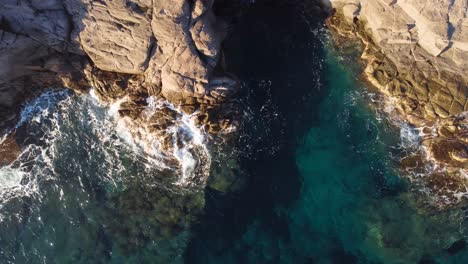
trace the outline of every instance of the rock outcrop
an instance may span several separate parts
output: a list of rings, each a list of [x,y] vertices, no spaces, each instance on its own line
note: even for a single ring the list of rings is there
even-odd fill
[[[422,145],[429,159],[444,168],[444,172],[425,177],[430,181],[440,183],[429,187],[443,196],[459,199],[466,192],[468,161],[468,99],[468,20],[467,15],[468,5],[467,1],[453,0],[332,0],[323,2],[334,10],[334,16],[330,17],[329,23],[336,33],[349,37],[357,37],[366,45],[362,57],[366,62],[365,74],[368,80],[388,98],[387,104],[393,107],[400,118],[422,131]],[[450,185],[450,179],[458,178],[456,183]],[[446,183],[441,185],[441,178],[447,179]]]
[[[381,65],[370,65],[367,71],[373,75],[378,83],[386,88],[391,93],[396,93],[412,98],[420,103],[426,102],[421,114],[424,119],[446,118],[468,110],[467,98],[468,68],[468,20],[466,16],[468,5],[467,1],[387,0],[368,1],[364,0],[336,0],[331,2],[338,12],[343,14],[344,22],[348,24],[348,29],[359,30],[359,33],[368,37],[370,42],[377,48],[379,53],[385,56],[396,67],[392,70],[390,65],[385,70],[391,78],[397,74],[399,78],[414,82],[402,86],[391,82],[390,78],[381,75],[385,73],[377,68]]]
[[[162,97],[189,112],[200,110],[200,121],[211,131],[223,130],[233,122],[232,101],[238,85],[237,80],[223,72],[220,62],[221,45],[226,33],[227,26],[213,11],[214,0],[118,0],[110,1],[88,0],[8,0],[0,2],[0,127],[15,117],[16,109],[22,100],[39,92],[46,87],[63,85],[81,93],[93,86],[98,96],[105,101],[111,102],[126,95],[132,100],[127,105],[135,105],[121,114],[136,117],[147,96]]]

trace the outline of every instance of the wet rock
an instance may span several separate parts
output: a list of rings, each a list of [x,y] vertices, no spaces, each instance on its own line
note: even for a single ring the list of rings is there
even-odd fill
[[[106,1],[74,0],[59,1],[3,1],[0,5],[0,83],[0,108],[11,108],[23,99],[25,90],[42,89],[52,84],[56,86],[65,86],[79,92],[85,92],[92,86],[101,100],[109,103],[125,96],[160,96],[192,112],[199,110],[201,105],[208,105],[212,108],[221,108],[223,102],[230,101],[237,90],[237,81],[224,74],[219,64],[221,44],[226,34],[227,24],[213,13],[213,0],[179,1],[171,0],[167,1],[129,0]],[[131,111],[129,104],[121,113],[135,119],[138,111]],[[34,80],[31,87],[21,82],[25,77]],[[44,73],[48,73],[49,82],[43,82],[38,76]],[[5,120],[11,117],[10,113],[0,117]]]
[[[464,190],[468,151],[467,137],[468,129],[466,116],[468,91],[467,60],[460,59],[468,57],[468,39],[463,34],[466,30],[466,17],[460,14],[467,8],[467,3],[462,1],[388,0],[369,1],[365,0],[334,0],[329,2],[336,11],[328,22],[334,33],[335,38],[358,39],[365,45],[362,56],[366,64],[364,72],[366,79],[383,93],[386,99],[385,108],[393,109],[391,115],[423,131],[425,136],[421,140],[425,155],[424,159],[411,156],[401,162],[405,168],[412,168],[436,165],[435,173],[423,172],[430,175],[422,178],[426,185],[443,200],[460,201],[462,197],[468,197]],[[431,4],[430,10],[424,7]],[[447,187],[439,189],[442,185]]]
[[[14,133],[9,133],[4,139],[0,140],[0,165],[5,165],[10,164],[16,160],[18,156],[21,152],[19,145],[16,142]]]

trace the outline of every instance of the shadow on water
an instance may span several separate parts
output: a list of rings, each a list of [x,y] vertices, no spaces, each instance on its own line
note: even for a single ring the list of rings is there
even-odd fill
[[[240,155],[240,171],[246,174],[245,187],[239,191],[224,193],[208,186],[205,195],[205,213],[193,230],[192,236],[184,256],[185,263],[440,263],[467,263],[468,255],[466,248],[466,210],[435,211],[425,205],[422,196],[409,189],[398,168],[402,150],[399,130],[377,116],[374,108],[370,107],[369,90],[357,78],[357,56],[338,52],[330,47],[323,28],[323,18],[315,12],[314,1],[258,1],[244,12],[225,46],[227,70],[237,75],[244,83],[243,96],[247,121],[241,133],[244,138],[236,147],[246,149],[247,155]]]
[[[318,106],[326,91],[322,85],[321,66],[324,50],[317,34],[323,23],[323,17],[315,9],[316,5],[299,5],[293,1],[260,1],[246,9],[224,47],[227,70],[238,76],[244,82],[243,98],[247,98],[249,106],[253,113],[254,124],[248,124],[244,132],[252,139],[253,150],[259,150],[240,161],[242,168],[248,175],[246,187],[238,193],[224,194],[208,188],[206,192],[206,202],[205,215],[195,230],[195,235],[186,252],[186,263],[207,263],[206,256],[218,254],[229,248],[245,233],[247,226],[257,219],[261,219],[262,227],[284,240],[289,240],[288,217],[275,209],[279,206],[287,206],[297,199],[301,189],[301,180],[296,164],[295,155],[297,139],[302,137],[311,126],[318,125]]]

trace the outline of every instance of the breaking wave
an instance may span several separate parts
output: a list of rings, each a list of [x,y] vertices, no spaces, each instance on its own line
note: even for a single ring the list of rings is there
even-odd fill
[[[371,102],[375,105],[377,120],[388,122],[392,127],[397,128],[400,136],[400,143],[398,147],[402,152],[400,159],[401,163],[400,165],[404,175],[413,183],[415,188],[427,194],[431,204],[442,207],[456,205],[461,201],[468,198],[468,170],[464,167],[455,167],[439,162],[433,155],[431,150],[426,146],[425,141],[435,139],[440,137],[438,132],[445,124],[440,120],[430,125],[415,126],[410,124],[403,119],[396,108],[398,104],[398,99],[390,96],[380,94],[368,93]],[[455,117],[462,120],[466,120],[467,111]]]
[[[161,131],[149,131],[137,126],[128,118],[119,116],[120,105],[127,100],[123,98],[108,106],[99,102],[93,91],[88,95],[76,95],[66,90],[52,90],[44,93],[23,107],[19,120],[15,127],[0,137],[0,147],[4,147],[8,137],[12,138],[20,151],[14,161],[2,164],[0,158],[0,210],[8,201],[28,197],[40,200],[50,188],[62,196],[64,191],[60,186],[63,181],[76,181],[83,190],[89,181],[98,182],[106,188],[122,188],[126,183],[136,179],[143,179],[145,183],[171,189],[184,191],[204,184],[208,176],[211,160],[207,145],[207,134],[195,124],[193,115],[187,115],[169,103],[152,97],[147,100],[148,105],[144,110],[145,121],[149,122],[151,117],[166,108],[173,112],[175,119]],[[170,140],[165,146],[162,142],[162,136],[169,136]],[[0,221],[4,220],[0,211]]]

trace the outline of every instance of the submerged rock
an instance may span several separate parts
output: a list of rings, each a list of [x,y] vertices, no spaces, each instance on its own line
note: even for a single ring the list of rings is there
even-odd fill
[[[386,98],[385,106],[397,118],[423,132],[419,142],[427,156],[423,166],[433,162],[436,171],[434,175],[424,177],[432,191],[440,194],[444,200],[458,201],[467,194],[465,188],[466,183],[468,147],[466,136],[468,132],[468,120],[466,114],[468,110],[468,77],[466,73],[468,69],[468,40],[466,32],[468,20],[463,14],[467,7],[467,3],[462,1],[390,0],[369,1],[365,0],[326,0],[334,15],[329,19],[329,24],[334,30],[337,42],[356,37],[366,45],[362,57],[366,63],[364,73],[367,80],[381,91]],[[441,179],[445,179],[452,190],[458,190],[449,195],[440,185]],[[449,175],[444,178],[439,175]],[[438,183],[434,184],[435,178]]]

